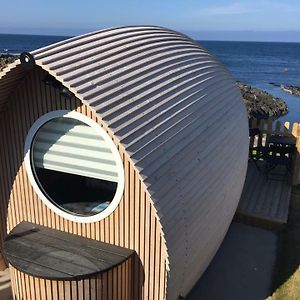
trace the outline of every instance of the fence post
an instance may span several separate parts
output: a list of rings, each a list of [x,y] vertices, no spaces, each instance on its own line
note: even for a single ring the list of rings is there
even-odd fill
[[[290,135],[290,122],[285,122],[284,125],[284,129],[283,127],[284,133],[284,135]]]
[[[300,163],[300,136],[298,130],[299,132],[300,127],[298,123],[294,123],[292,129],[292,135],[295,137],[296,141],[296,152],[294,162],[293,170],[292,183],[293,185],[297,185],[300,183],[299,179]]]
[[[272,118],[269,118],[268,121],[267,127],[267,131],[265,143],[265,146],[268,145],[269,138],[270,138],[273,126],[273,122]]]

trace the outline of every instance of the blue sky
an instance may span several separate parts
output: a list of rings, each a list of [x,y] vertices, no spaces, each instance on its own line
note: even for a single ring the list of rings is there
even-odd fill
[[[74,35],[109,27],[133,24],[151,24],[160,25],[184,32],[197,39],[238,40],[265,40],[300,41],[300,0],[251,0],[239,1],[209,0],[120,0],[92,1],[62,0],[41,1],[35,0],[23,1],[19,0],[9,1],[5,0],[1,4],[0,33],[9,33],[41,34],[62,35]]]

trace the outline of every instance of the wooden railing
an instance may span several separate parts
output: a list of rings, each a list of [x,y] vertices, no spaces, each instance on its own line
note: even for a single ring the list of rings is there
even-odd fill
[[[293,163],[292,184],[296,185],[300,184],[300,124],[296,123],[291,124],[290,122],[283,123],[279,121],[273,121],[272,119],[264,120],[251,119],[249,123],[249,128],[259,128],[261,132],[261,136],[251,137],[250,140],[250,147],[259,146],[266,146],[271,135],[280,135],[294,137],[296,141],[296,151]]]

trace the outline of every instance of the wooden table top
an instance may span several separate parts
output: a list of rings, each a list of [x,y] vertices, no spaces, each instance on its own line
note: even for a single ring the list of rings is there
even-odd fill
[[[90,239],[27,222],[23,221],[14,228],[7,237],[4,243],[4,255],[7,261],[14,267],[20,271],[30,275],[42,278],[56,280],[76,280],[91,277],[102,272],[107,271],[125,261],[134,253],[134,250],[124,248]]]

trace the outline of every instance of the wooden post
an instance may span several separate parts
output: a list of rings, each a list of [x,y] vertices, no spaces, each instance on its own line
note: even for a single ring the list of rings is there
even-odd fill
[[[268,144],[269,138],[270,138],[273,126],[273,121],[270,117],[268,120],[267,129],[267,133],[265,142],[265,146],[269,145]]]
[[[280,121],[277,121],[275,127],[275,134],[280,134],[281,132],[281,126],[282,128],[281,123]]]
[[[262,145],[262,141],[264,128],[265,120],[262,119],[260,122],[259,126],[261,134],[259,135],[258,136],[257,143],[257,147],[261,147]]]
[[[290,122],[285,122],[284,125],[284,129],[283,127],[284,133],[284,135],[290,135]]]
[[[292,134],[296,139],[296,152],[294,160],[292,182],[293,185],[297,185],[300,183],[299,179],[300,163],[300,136],[298,130],[299,132],[300,127],[298,123],[294,123],[292,129]]]

